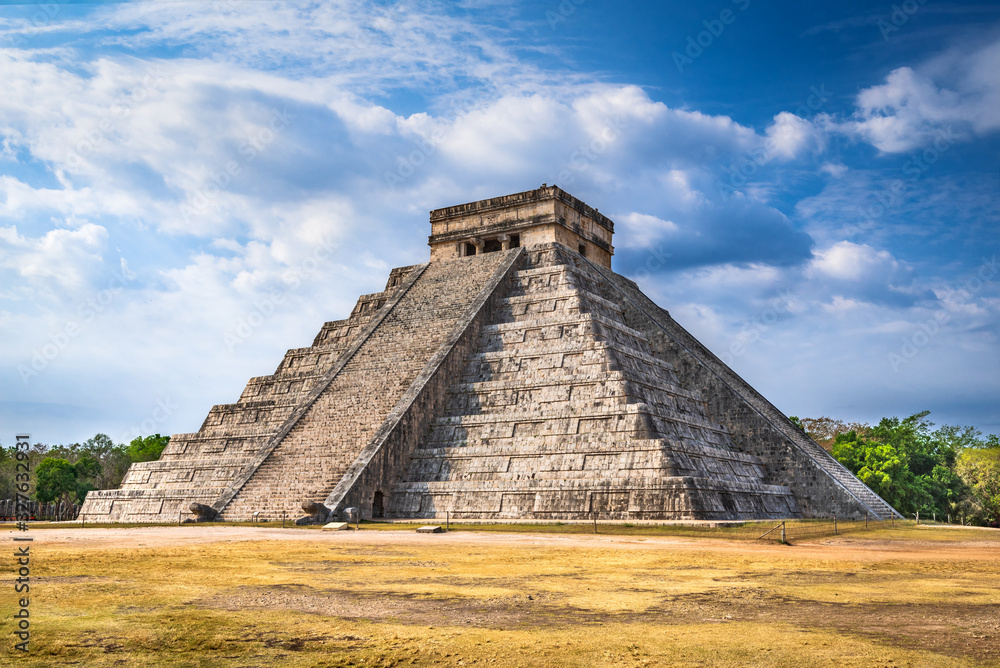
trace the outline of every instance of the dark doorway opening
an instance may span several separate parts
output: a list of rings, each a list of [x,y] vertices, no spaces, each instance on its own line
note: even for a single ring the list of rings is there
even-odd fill
[[[471,243],[465,243],[465,256],[472,256],[476,255],[476,246]]]
[[[580,255],[585,256],[586,256],[586,246],[583,244],[579,244],[578,247],[578,251]]]
[[[484,248],[484,253],[497,252],[502,250],[502,246],[501,242],[497,239],[490,239],[485,241]]]
[[[511,234],[510,237],[510,248],[515,248],[520,247],[520,238],[519,234]]]
[[[384,499],[382,491],[376,491],[374,494],[372,506],[372,518],[384,518]]]

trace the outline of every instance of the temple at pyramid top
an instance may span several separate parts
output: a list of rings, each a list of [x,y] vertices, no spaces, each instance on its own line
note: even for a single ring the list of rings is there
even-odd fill
[[[429,239],[432,261],[453,259],[515,248],[555,242],[573,250],[602,266],[611,269],[612,243],[614,223],[595,209],[557,187],[544,184],[539,189],[433,210],[430,214],[432,233]]]

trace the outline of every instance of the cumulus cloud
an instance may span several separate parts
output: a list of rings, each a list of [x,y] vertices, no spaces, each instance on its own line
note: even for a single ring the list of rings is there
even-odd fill
[[[908,67],[893,70],[886,79],[886,83],[866,89],[859,94],[857,101],[856,121],[849,124],[849,129],[882,151],[889,153],[901,153],[926,144],[947,124],[966,120],[967,113],[960,103],[959,95],[953,91],[938,88],[930,78],[918,74]]]
[[[617,222],[619,226],[618,233],[622,241],[617,243],[619,248],[647,248],[652,246],[654,242],[661,242],[679,230],[678,226],[671,221],[661,219],[651,215],[632,212],[618,218]]]
[[[803,151],[816,143],[818,136],[816,127],[809,121],[789,112],[782,112],[774,117],[774,122],[766,129],[768,153],[774,157],[785,159],[793,159]]]
[[[842,241],[829,248],[817,252],[812,267],[819,273],[838,280],[857,281],[871,277],[873,273],[883,276],[895,272],[900,265],[889,252],[872,248],[866,245]]]
[[[918,68],[900,67],[889,73],[883,83],[862,90],[857,97],[854,118],[839,127],[842,131],[867,141],[885,153],[902,153],[930,144],[944,133],[983,135],[1000,130],[1000,79],[996,75],[1000,65],[1000,37],[976,48],[948,51]]]
[[[888,251],[877,249],[865,244],[859,244],[848,241],[841,241],[828,247],[816,250],[805,274],[834,297],[834,306],[851,304],[854,298],[880,303],[911,304],[915,302],[917,295],[913,285],[913,270],[905,263],[898,260]]]
[[[19,234],[16,226],[0,227],[0,266],[18,275],[42,294],[74,293],[86,288],[90,282],[95,279],[102,264],[102,251],[109,234],[104,227],[87,223],[76,229],[53,229],[39,237],[32,238]]]

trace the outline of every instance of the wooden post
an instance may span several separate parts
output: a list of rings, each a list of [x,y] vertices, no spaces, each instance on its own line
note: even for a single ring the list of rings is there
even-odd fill
[[[282,514],[282,528],[285,528],[286,514],[287,511],[283,511]]]
[[[865,517],[865,530],[869,529],[868,528],[868,513],[866,510]]]
[[[450,531],[450,511],[446,511],[446,532]]]
[[[915,514],[916,520],[916,524],[919,525],[920,518],[919,517],[919,512],[918,510]]]
[[[786,542],[785,522],[783,521],[781,525],[782,532],[781,535],[781,539],[783,544],[787,543]]]
[[[596,511],[592,511],[592,515],[594,530],[594,534],[598,533],[597,528],[597,516]]]
[[[837,522],[837,517],[835,513],[833,516],[834,521],[835,535],[839,535],[838,527]]]

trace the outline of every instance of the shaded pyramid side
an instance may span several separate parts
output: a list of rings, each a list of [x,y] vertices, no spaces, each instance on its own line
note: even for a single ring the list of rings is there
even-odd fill
[[[159,460],[133,464],[127,472],[119,489],[90,491],[80,512],[88,521],[167,522],[177,520],[179,513],[188,516],[187,506],[193,501],[210,505],[251,461],[254,455],[278,430],[397,291],[417,267],[412,266],[393,269],[383,292],[360,296],[349,318],[325,323],[309,348],[289,349],[273,374],[250,379],[237,402],[213,406],[197,433],[174,434]]]
[[[862,517],[866,515],[886,519],[899,513],[791,422],[785,415],[688,332],[642,292],[635,283],[578,255],[570,254],[580,272],[591,277],[603,296],[622,305],[625,323],[644,333],[654,358],[671,362],[683,386],[698,392],[705,398],[709,414],[727,428],[738,451],[758,457],[763,464],[767,479],[790,488],[804,517]]]
[[[510,296],[503,299],[492,322],[482,329],[477,347],[468,357],[462,376],[449,386],[446,407],[413,454],[403,479],[392,487],[387,513],[394,517],[520,518],[564,519],[583,518],[596,511],[603,517],[645,519],[721,519],[787,517],[799,512],[788,488],[767,484],[762,463],[754,456],[736,451],[725,428],[707,417],[701,396],[682,387],[670,364],[652,356],[644,334],[625,325],[621,306],[599,295],[600,286],[567,261],[568,250],[554,244],[529,249],[529,267],[517,272]]]

